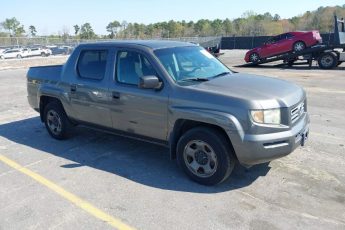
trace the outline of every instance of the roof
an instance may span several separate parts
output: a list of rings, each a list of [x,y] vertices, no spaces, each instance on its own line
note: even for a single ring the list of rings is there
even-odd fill
[[[142,46],[150,48],[155,50],[156,49],[171,48],[175,47],[192,46],[196,46],[198,45],[192,43],[175,41],[157,40],[117,40],[115,41],[96,42],[90,43],[83,43],[88,45],[91,44],[97,46],[102,46],[106,45],[113,46],[121,46],[125,45],[132,46]]]

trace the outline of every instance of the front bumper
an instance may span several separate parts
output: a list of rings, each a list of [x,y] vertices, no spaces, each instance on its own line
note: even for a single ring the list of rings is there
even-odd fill
[[[306,139],[307,139],[309,132],[309,124],[310,120],[308,115],[306,112],[300,119],[290,130],[276,133],[265,134],[255,135],[249,135],[245,134],[241,144],[238,143],[234,145],[235,152],[239,161],[242,165],[249,166],[266,162],[288,155],[292,152],[298,147],[302,145],[303,146]]]

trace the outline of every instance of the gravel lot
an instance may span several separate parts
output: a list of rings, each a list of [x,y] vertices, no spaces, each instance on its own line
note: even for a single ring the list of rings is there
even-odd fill
[[[65,61],[66,57],[42,58],[4,61],[0,62],[0,112],[0,154],[16,162],[27,169],[45,178],[96,207],[103,212],[137,229],[320,229],[345,229],[345,73],[345,64],[336,69],[325,71],[314,68],[299,67],[287,69],[271,66],[252,68],[233,67],[237,71],[271,76],[288,80],[304,86],[308,94],[308,108],[311,117],[310,136],[306,146],[298,149],[288,156],[247,170],[240,166],[236,167],[229,180],[219,186],[207,187],[196,184],[188,179],[180,170],[175,162],[169,160],[168,150],[162,147],[77,127],[72,138],[65,141],[58,141],[50,138],[39,118],[37,113],[30,108],[26,99],[26,67],[33,65],[59,64]],[[0,229],[109,229],[113,227],[79,207],[81,201],[74,203],[58,194],[20,171],[0,161]],[[242,63],[244,51],[227,51],[220,59],[229,66],[235,66]]]

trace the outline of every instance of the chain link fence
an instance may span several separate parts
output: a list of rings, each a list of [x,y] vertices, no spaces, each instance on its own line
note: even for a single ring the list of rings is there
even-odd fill
[[[68,39],[62,38],[36,37],[32,38],[24,37],[0,37],[0,47],[14,47],[39,46],[75,46],[81,43],[96,42],[115,41],[119,39],[96,39],[88,40],[82,39],[66,38]],[[211,47],[219,45],[221,41],[221,37],[183,37],[179,38],[152,38],[158,40],[166,40],[177,41],[190,42],[198,44],[205,47]],[[134,39],[125,39],[128,40],[135,40]]]

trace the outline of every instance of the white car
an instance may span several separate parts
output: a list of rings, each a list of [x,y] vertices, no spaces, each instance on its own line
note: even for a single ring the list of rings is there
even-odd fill
[[[24,57],[28,57],[29,56],[29,52],[28,50],[18,49],[8,49],[10,50],[5,50],[4,52],[0,54],[0,59],[16,58],[20,59]]]
[[[30,49],[31,50],[30,52],[30,56],[40,56],[44,57],[49,56],[53,53],[52,52],[50,49],[39,47],[35,47]]]

